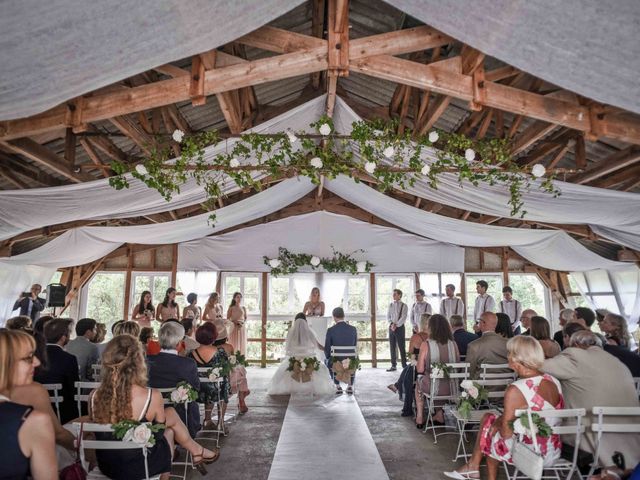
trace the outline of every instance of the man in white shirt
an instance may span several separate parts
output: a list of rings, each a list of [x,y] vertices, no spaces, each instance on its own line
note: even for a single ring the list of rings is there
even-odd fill
[[[478,295],[475,301],[474,312],[474,319],[475,323],[474,330],[478,334],[477,328],[481,315],[485,312],[495,312],[496,304],[492,296],[487,293],[488,283],[483,280],[479,280],[476,284],[476,290]]]
[[[401,301],[402,291],[398,289],[393,289],[393,301],[389,306],[387,316],[389,323],[389,336],[391,359],[392,367],[386,371],[397,371],[397,355],[396,348],[400,349],[401,361],[403,368],[406,367],[405,324],[408,313],[408,308],[406,304]]]
[[[509,316],[514,335],[518,335],[521,333],[520,320],[522,313],[522,305],[518,300],[512,299],[513,292],[510,286],[506,286],[502,288],[503,300],[499,304],[499,311]]]
[[[454,315],[458,315],[464,318],[464,313],[465,309],[464,302],[460,298],[455,296],[455,287],[452,283],[445,286],[446,299],[445,297],[441,302],[440,309],[440,314],[444,316],[449,319]]]
[[[425,293],[423,289],[418,289],[415,293],[416,301],[413,305],[411,310],[410,319],[411,324],[413,329],[413,333],[417,333],[419,331],[420,321],[422,314],[432,314],[432,308],[430,304],[425,300]]]

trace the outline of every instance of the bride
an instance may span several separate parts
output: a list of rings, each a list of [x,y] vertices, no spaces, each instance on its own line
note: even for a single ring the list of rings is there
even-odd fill
[[[318,342],[313,332],[307,324],[306,317],[303,313],[298,313],[286,339],[285,350],[286,355],[272,378],[268,391],[269,395],[287,395],[297,393],[311,393],[315,395],[325,395],[335,393],[335,389],[328,369],[324,363],[324,355],[321,351],[322,347]],[[320,369],[312,373],[310,381],[305,383],[299,382],[291,378],[292,371],[287,371],[290,357],[300,358],[315,357],[320,361]]]

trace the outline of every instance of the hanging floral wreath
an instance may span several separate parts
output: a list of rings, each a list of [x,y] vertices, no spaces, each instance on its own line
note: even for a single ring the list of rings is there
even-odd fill
[[[270,267],[270,273],[275,276],[288,275],[298,272],[301,267],[310,267],[314,270],[321,268],[330,273],[343,273],[348,272],[353,274],[369,272],[374,265],[367,261],[359,261],[352,257],[353,254],[359,252],[364,253],[364,250],[357,250],[349,254],[338,252],[332,247],[333,257],[329,258],[320,257],[308,254],[296,254],[283,247],[279,247],[278,257],[272,258],[263,255],[264,264]]]

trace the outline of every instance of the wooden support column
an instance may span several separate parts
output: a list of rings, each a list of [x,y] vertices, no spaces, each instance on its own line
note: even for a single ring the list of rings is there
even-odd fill
[[[178,244],[173,244],[172,247],[172,266],[171,273],[172,271],[171,286],[172,288],[176,288],[177,282],[177,274],[178,252]]]
[[[267,336],[267,320],[268,298],[268,272],[262,272],[261,293],[261,368],[266,368],[267,364],[267,344],[266,340]]]
[[[374,273],[370,273],[370,299],[371,321],[371,332],[372,364],[372,368],[377,368],[377,343],[376,320],[376,285],[375,283],[376,279]]]
[[[312,0],[312,19],[311,36],[319,38],[323,38],[323,29],[325,5],[325,0]],[[315,72],[311,74],[311,82],[313,89],[317,90],[320,86],[321,72]]]
[[[218,295],[219,297],[219,301],[222,305],[222,278],[223,272],[219,271],[217,276],[216,279],[215,291]]]
[[[127,267],[125,279],[124,306],[123,319],[130,319],[131,287],[132,274],[134,254],[130,246],[127,246]],[[152,256],[154,253],[152,250]]]
[[[508,268],[509,252],[509,248],[503,248],[502,251],[502,270],[503,282],[503,286],[505,286],[509,285],[509,272]]]
[[[348,0],[328,0],[328,13],[327,17],[328,35],[328,53],[327,94],[327,115],[332,117],[335,103],[338,76],[348,76],[349,72],[349,27],[348,22],[349,4]]]
[[[463,318],[465,319],[465,323],[466,323],[467,315],[467,308],[468,303],[466,288],[466,277],[464,271],[461,276],[460,295],[462,301],[463,301],[465,308],[464,307]]]

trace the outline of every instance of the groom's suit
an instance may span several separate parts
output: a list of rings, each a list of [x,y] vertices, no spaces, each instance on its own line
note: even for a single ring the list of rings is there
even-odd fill
[[[331,356],[331,346],[352,346],[356,347],[357,343],[357,331],[355,327],[347,324],[345,321],[340,321],[328,329],[326,335],[324,346],[324,351],[327,362],[327,366],[332,373]],[[334,382],[337,386],[339,383],[334,377]],[[353,384],[355,377],[355,373],[352,380]]]

